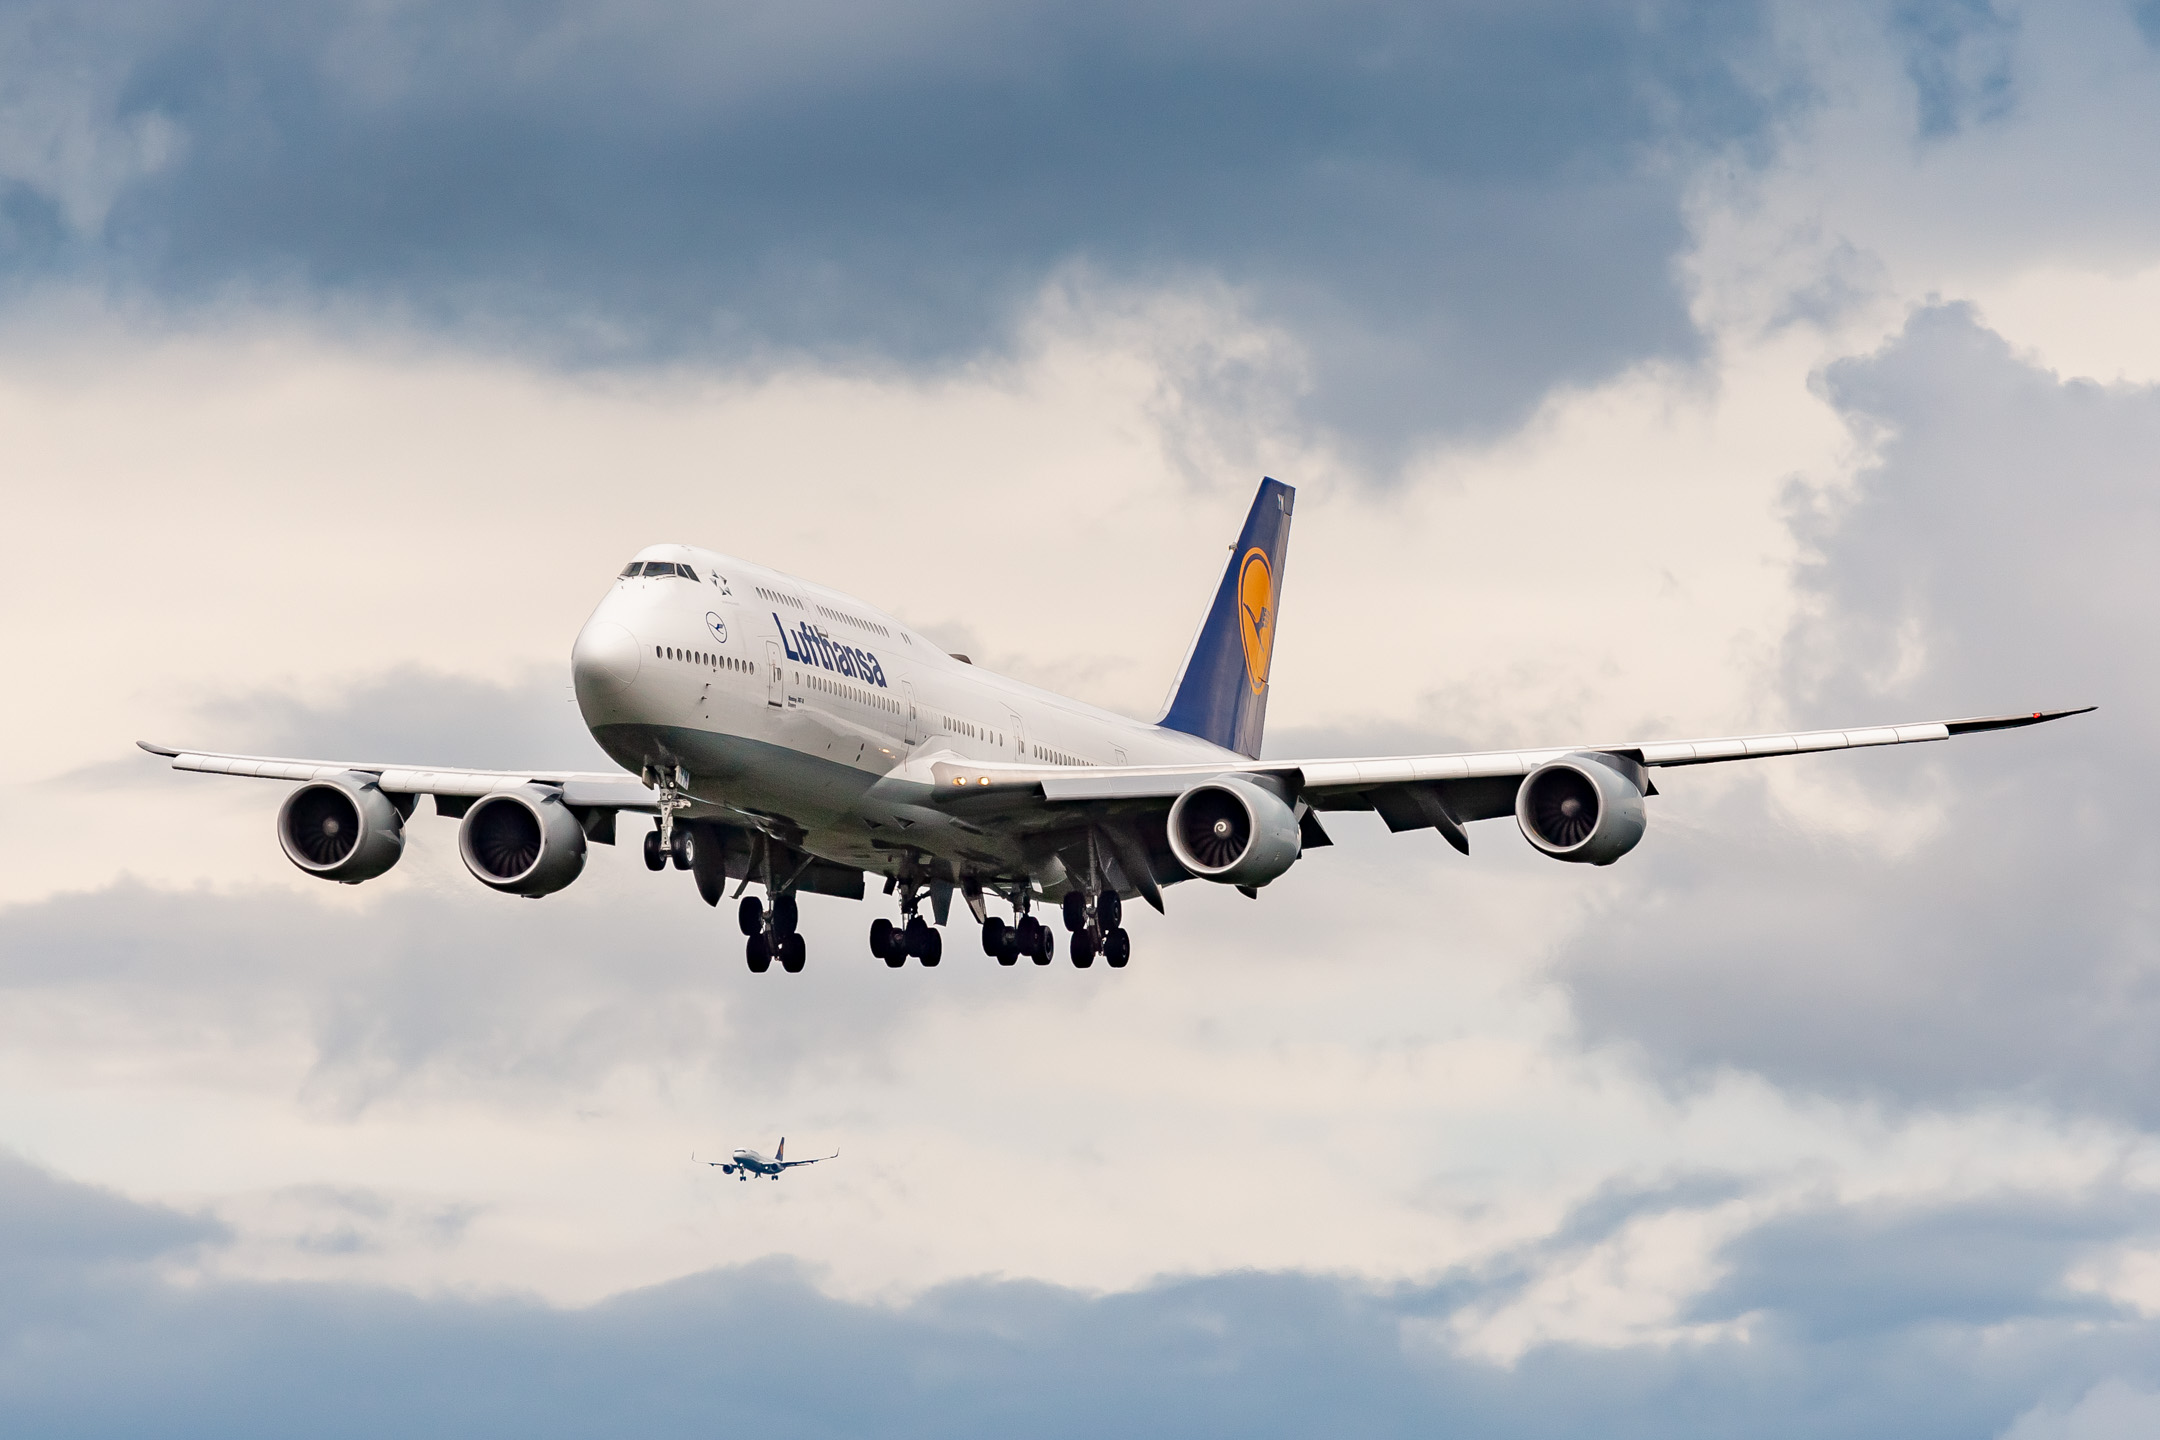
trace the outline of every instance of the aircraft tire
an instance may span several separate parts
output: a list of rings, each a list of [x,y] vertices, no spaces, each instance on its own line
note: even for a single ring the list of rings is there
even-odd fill
[[[1076,934],[1083,929],[1086,923],[1086,897],[1083,892],[1075,890],[1067,893],[1062,899],[1063,922],[1066,930],[1070,933]]]
[[[1020,953],[1017,938],[1008,932],[1001,940],[995,956],[1001,966],[1013,966],[1017,961]]]
[[[1038,929],[1036,933],[1036,949],[1033,955],[1034,963],[1040,966],[1049,965],[1055,959],[1056,945],[1054,933],[1046,926]]]
[[[647,833],[643,843],[644,857],[647,868],[652,871],[658,871],[665,868],[667,860],[659,842],[659,834],[656,829]]]
[[[784,936],[794,934],[798,928],[799,914],[797,903],[793,894],[783,894],[773,900],[771,910],[774,934]]]
[[[798,933],[790,933],[782,937],[779,948],[781,964],[787,973],[801,973],[806,961],[806,943]]]
[[[754,973],[761,974],[766,972],[771,964],[772,954],[770,942],[763,933],[750,935],[746,943],[746,954],[749,969]]]
[[[1128,932],[1120,927],[1112,929],[1105,937],[1103,951],[1106,962],[1111,968],[1123,968],[1130,960],[1131,948]]]
[[[926,953],[930,928],[920,915],[910,917],[905,927],[906,954],[919,958]]]
[[[756,896],[744,896],[738,908],[738,926],[746,937],[761,933],[764,927],[764,916],[762,904]]]
[[[937,929],[930,929],[926,937],[924,947],[919,956],[921,964],[926,968],[935,967],[940,963],[942,956],[942,935]]]
[[[1084,969],[1092,966],[1097,950],[1097,932],[1090,925],[1075,932],[1070,936],[1070,956],[1074,967]]]
[[[674,832],[670,853],[675,868],[679,870],[689,870],[693,864],[693,849],[695,842],[691,831],[685,826],[677,826]]]
[[[1095,918],[1101,932],[1106,935],[1120,927],[1122,918],[1122,899],[1115,890],[1105,889],[1096,897]]]
[[[999,957],[1007,932],[1007,926],[1000,917],[989,917],[984,922],[981,929],[982,946],[985,954],[994,957]],[[1008,959],[1002,963],[1012,963]]]
[[[870,952],[876,957],[883,958],[887,955],[894,930],[894,926],[888,918],[880,917],[872,922],[869,935]]]

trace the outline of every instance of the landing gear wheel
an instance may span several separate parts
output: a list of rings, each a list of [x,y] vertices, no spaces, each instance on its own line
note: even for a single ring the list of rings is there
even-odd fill
[[[1036,961],[1037,965],[1048,965],[1054,960],[1056,951],[1055,935],[1046,925],[1039,933]]]
[[[1086,895],[1082,892],[1076,890],[1067,892],[1062,901],[1063,922],[1067,932],[1076,934],[1086,925]]]
[[[994,957],[999,955],[1007,933],[1007,926],[1001,918],[991,917],[984,921],[981,931],[982,947],[985,954]]]
[[[908,954],[905,932],[895,928],[890,933],[887,940],[887,947],[882,953],[887,965],[892,968],[899,968],[905,965]]]
[[[793,935],[797,930],[799,917],[796,899],[792,894],[784,894],[773,900],[771,908],[773,929],[776,935]]]
[[[1106,935],[1120,927],[1122,918],[1122,900],[1115,890],[1106,889],[1096,897],[1095,910],[1095,920],[1101,932]]]
[[[663,870],[668,860],[660,844],[659,832],[655,830],[647,833],[643,841],[644,857],[647,868],[652,871]]]
[[[907,954],[920,958],[927,949],[930,928],[920,915],[909,917],[904,929],[906,949]]]
[[[1013,928],[1019,954],[1035,960],[1040,950],[1042,938],[1047,932],[1033,915],[1024,915]]]
[[[756,896],[744,896],[738,908],[738,919],[739,927],[746,936],[755,936],[764,930],[764,916],[762,904]]]
[[[1091,968],[1098,949],[1098,933],[1091,925],[1073,932],[1070,941],[1070,957],[1075,968]]]
[[[779,955],[783,968],[789,973],[800,973],[804,967],[806,959],[806,942],[799,934],[791,933],[781,938],[779,946]]]
[[[767,972],[772,959],[772,951],[770,942],[764,934],[760,933],[749,937],[746,943],[746,952],[749,969],[754,973],[761,974]]]
[[[937,967],[942,957],[942,933],[933,927],[928,933],[925,943],[925,947],[919,955],[920,963],[927,968]]]
[[[1113,929],[1105,936],[1103,950],[1106,963],[1113,968],[1123,968],[1130,959],[1131,947],[1128,932],[1121,927]]]
[[[1007,933],[1002,936],[995,954],[1000,966],[1011,966],[1015,964],[1020,953],[1017,937],[1013,934]]]
[[[670,852],[674,867],[679,870],[689,870],[693,864],[694,840],[691,831],[685,826],[678,824],[674,830]]]
[[[869,941],[871,952],[874,956],[882,958],[888,954],[895,927],[888,918],[880,917],[873,921],[870,928]]]

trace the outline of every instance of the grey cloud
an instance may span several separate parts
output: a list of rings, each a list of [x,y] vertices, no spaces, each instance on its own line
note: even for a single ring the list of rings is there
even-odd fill
[[[61,1313],[49,1297],[0,1295],[0,1425],[20,1434],[221,1436],[517,1433],[536,1437],[672,1435],[726,1424],[776,1436],[1177,1435],[1481,1435],[1957,1437],[1994,1434],[2044,1402],[2068,1403],[2108,1377],[2150,1387],[2156,1336],[2151,1321],[2097,1315],[2073,1325],[2044,1307],[1994,1306],[1991,1319],[1910,1316],[1854,1344],[1773,1322],[1747,1338],[1677,1346],[1539,1347],[1510,1368],[1463,1358],[1421,1337],[1417,1324],[1448,1313],[1418,1289],[1382,1290],[1327,1276],[1249,1272],[1177,1278],[1100,1296],[1032,1282],[975,1281],[946,1286],[902,1305],[832,1300],[784,1261],[713,1271],[566,1311],[515,1298],[418,1297],[362,1286],[163,1280],[157,1262],[187,1255],[198,1235],[161,1213],[41,1175],[46,1190],[104,1216],[117,1238],[84,1258],[110,1276]],[[0,1182],[0,1236],[36,1228],[38,1207],[19,1208],[20,1185]],[[1837,1257],[1845,1239],[1801,1224],[1775,1240],[1801,1258],[1815,1245]]]
[[[1999,120],[2010,114],[2015,102],[2013,67],[2017,20],[1999,10],[1992,0],[1903,0],[1890,8],[1890,31],[1903,47],[1908,77],[1914,85],[1921,135],[1935,139],[1951,135],[1972,124]]]
[[[1676,1077],[1739,1067],[1800,1087],[1922,1105],[2008,1099],[2160,1122],[2160,1063],[2149,1040],[2160,1020],[2160,951],[2154,929],[2156,781],[2149,738],[2160,706],[2149,655],[2160,608],[2147,578],[2160,529],[2150,458],[2160,451],[2160,390],[2063,382],[2024,363],[1962,308],[1926,310],[1883,352],[1832,367],[1826,392],[1882,449],[1849,501],[1796,500],[1795,523],[1815,551],[1802,576],[1812,612],[1788,636],[1784,685],[1796,721],[1831,724],[1946,716],[2095,701],[2102,711],[2048,728],[1956,741],[1937,748],[1765,763],[1835,767],[1890,806],[1940,804],[1943,823],[1909,853],[1885,859],[1868,846],[1794,831],[1751,776],[1713,805],[1691,798],[1692,776],[1674,775],[1655,807],[1638,889],[1608,908],[1559,959],[1587,1037],[1627,1044]],[[1658,810],[1698,823],[1660,829]]]
[[[1829,1207],[1781,1217],[1752,1230],[1725,1250],[1726,1277],[1692,1309],[1700,1319],[1728,1319],[1759,1312],[1827,1339],[1860,1338],[1923,1325],[1987,1326],[2036,1315],[2090,1321],[2125,1318],[2126,1307],[2106,1297],[2065,1287],[2064,1277],[2077,1261],[2115,1244],[2160,1232],[2160,1198],[2130,1193],[2104,1193],[2069,1201],[2050,1195],[2000,1196],[1949,1205],[1882,1204]]]
[[[22,75],[77,76],[18,126],[85,135],[76,166],[1,162],[0,268],[20,286],[83,279],[188,310],[237,298],[381,306],[481,344],[507,344],[576,362],[811,354],[831,360],[941,364],[998,348],[1045,279],[1076,265],[1116,286],[1227,282],[1304,343],[1317,361],[1315,415],[1356,439],[1505,421],[1555,382],[1592,380],[1647,355],[1691,355],[1697,342],[1670,265],[1685,239],[1680,203],[1688,157],[1758,141],[1771,108],[1753,78],[1769,67],[1756,7],[1706,4],[1182,5],[691,6],[287,5],[198,0],[184,6],[15,4],[7,13]]]
[[[888,1040],[934,997],[924,984],[866,986],[886,973],[861,942],[862,908],[836,900],[803,906],[814,963],[784,988],[748,975],[731,915],[707,910],[677,871],[649,875],[634,854],[600,849],[577,885],[538,904],[459,889],[378,881],[364,905],[328,904],[283,889],[165,891],[126,880],[93,891],[0,909],[0,1032],[18,1052],[185,1056],[208,1044],[250,1047],[304,1034],[314,1051],[301,1098],[327,1110],[354,1114],[391,1093],[448,1091],[544,1102],[586,1090],[621,1071],[724,1075],[739,1094],[766,1094],[810,1069],[874,1076]],[[934,992],[947,1003],[968,1003],[992,978],[972,974]],[[452,844],[453,822],[424,820],[434,847]],[[276,791],[265,788],[264,845]]]

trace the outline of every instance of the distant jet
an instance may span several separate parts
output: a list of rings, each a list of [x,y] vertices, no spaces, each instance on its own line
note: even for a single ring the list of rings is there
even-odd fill
[[[1690,740],[1618,740],[1482,752],[1368,757],[1261,756],[1294,492],[1271,478],[1261,485],[1158,723],[1112,714],[986,671],[866,601],[723,553],[671,544],[643,549],[609,585],[570,652],[575,697],[587,727],[620,772],[506,771],[218,753],[147,744],[180,770],[298,782],[276,814],[277,841],[300,870],[331,882],[362,883],[392,868],[423,795],[460,824],[458,849],[470,873],[494,891],[537,899],[575,881],[593,844],[614,845],[621,813],[653,816],[641,853],[648,868],[692,871],[702,899],[720,905],[731,882],[749,970],[804,968],[797,899],[805,894],[864,899],[873,880],[899,908],[868,925],[868,946],[887,967],[939,965],[956,894],[999,965],[1052,963],[1061,920],[1075,967],[1128,964],[1127,900],[1163,909],[1165,888],[1187,880],[1233,887],[1255,899],[1308,851],[1332,844],[1322,814],[1375,812],[1390,831],[1428,831],[1467,855],[1473,825],[1512,816],[1533,850],[1556,861],[1604,866],[1643,840],[1654,779],[1678,767],[1946,739],[2039,724],[2079,711],[2055,709],[1896,725]],[[1428,687],[1438,643],[1417,610],[1368,614],[1352,628],[1389,653],[1359,663]],[[1350,657],[1313,641],[1315,662],[1345,704],[1364,696]],[[1516,550],[1534,568],[1538,535],[1435,540]],[[1083,625],[1101,616],[1086,594],[1057,592],[1043,599]],[[1156,581],[1100,564],[1088,583],[1121,590]],[[1353,877],[1337,868],[1339,912],[1348,916]],[[514,571],[504,579],[506,604],[524,603]],[[1114,632],[1091,637],[1103,647],[1133,643]],[[985,598],[1010,612],[1020,596]]]
[[[837,1150],[832,1155],[805,1160],[789,1161],[784,1159],[785,1141],[784,1136],[780,1141],[772,1158],[768,1160],[753,1150],[737,1149],[729,1162],[705,1162],[711,1166],[721,1168],[724,1174],[736,1174],[738,1179],[746,1181],[753,1173],[777,1180],[783,1170],[838,1157]]]

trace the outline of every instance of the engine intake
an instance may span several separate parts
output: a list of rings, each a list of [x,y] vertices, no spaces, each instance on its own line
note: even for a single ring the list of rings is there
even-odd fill
[[[482,883],[501,892],[535,898],[560,890],[577,878],[586,860],[587,846],[583,830],[556,790],[534,784],[483,796],[469,808],[459,828],[459,850],[466,867]]]
[[[1525,778],[1517,793],[1516,814],[1521,831],[1537,849],[1558,860],[1599,865],[1611,864],[1640,842],[1646,827],[1643,791],[1628,777],[1599,757],[1574,754],[1542,765]]]
[[[1291,806],[1267,787],[1241,776],[1225,775],[1197,784],[1184,791],[1171,806],[1167,827],[1169,842],[1176,859],[1195,876],[1220,883],[1254,887],[1265,885],[1282,874],[1300,856],[1301,838],[1297,816]]]
[[[277,814],[276,831],[282,850],[297,868],[320,878],[355,885],[388,871],[402,855],[402,815],[395,803],[380,790],[376,776],[357,772],[348,772],[300,786],[286,797]]]

